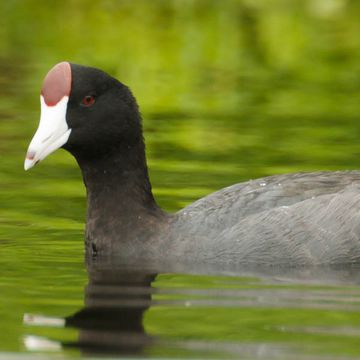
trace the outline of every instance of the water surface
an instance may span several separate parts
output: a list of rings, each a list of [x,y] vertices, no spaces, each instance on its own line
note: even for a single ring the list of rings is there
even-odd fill
[[[359,267],[292,269],[255,269],[202,267],[184,263],[148,265],[105,260],[85,262],[83,247],[85,193],[75,161],[63,151],[58,151],[28,173],[23,172],[24,155],[39,118],[38,97],[42,79],[50,67],[62,60],[101,67],[131,87],[142,109],[150,173],[156,199],[167,211],[172,212],[219,188],[252,178],[296,171],[359,169],[360,59],[360,6],[358,2],[341,0],[283,1],[146,1],[55,1],[47,3],[30,0],[1,2],[0,61],[0,240],[0,359],[25,358],[121,355],[133,355],[137,357],[206,358],[343,359],[360,357]]]

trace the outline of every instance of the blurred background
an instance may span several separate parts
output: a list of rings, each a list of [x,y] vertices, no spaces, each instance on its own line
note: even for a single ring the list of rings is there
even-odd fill
[[[66,300],[48,309],[50,313],[65,313],[83,300],[79,285],[84,283],[86,276],[82,264],[85,209],[85,193],[75,161],[65,151],[58,151],[28,173],[24,173],[23,162],[28,144],[37,127],[39,116],[39,94],[43,77],[53,65],[63,60],[101,68],[129,86],[138,100],[142,112],[150,173],[156,197],[165,210],[175,211],[198,198],[227,185],[253,178],[275,174],[299,171],[358,169],[360,150],[360,2],[356,0],[128,0],[121,1],[98,0],[9,0],[0,2],[0,241],[2,246],[1,277],[1,309],[18,309],[12,313],[0,312],[4,323],[15,324],[27,308],[45,307],[44,294],[53,284],[45,279],[62,275],[73,291],[66,294]],[[1,348],[17,349],[20,327],[10,325],[0,344]],[[78,278],[71,277],[76,270]]]
[[[46,182],[48,174],[56,174],[62,182],[65,169],[74,174],[75,163],[60,151],[37,169],[26,175],[21,170],[23,155],[37,123],[39,115],[38,95],[44,75],[56,63],[63,60],[99,67],[131,87],[142,109],[151,172],[155,189],[162,203],[173,210],[210,191],[229,184],[251,178],[293,171],[358,168],[358,158],[360,67],[360,3],[353,0],[227,0],[122,1],[76,0],[46,2],[33,0],[13,1],[1,2],[0,59],[0,80],[2,96],[0,100],[1,154],[11,165],[5,169],[2,163],[2,174],[26,176],[28,183],[35,177]]]
[[[0,102],[1,170],[2,186],[6,175],[32,185],[33,179],[46,187],[51,177],[64,185],[64,172],[75,181],[78,177],[73,159],[60,151],[36,169],[25,175],[21,168],[26,147],[37,125],[39,114],[38,96],[43,77],[54,64],[64,60],[99,67],[130,86],[138,100],[143,116],[150,168],[154,187],[160,202],[173,211],[192,200],[220,187],[251,178],[286,172],[331,169],[351,169],[360,167],[358,158],[360,67],[360,3],[354,0],[202,0],[70,1],[13,0],[0,3],[0,73],[1,95]],[[82,187],[78,184],[72,188],[71,193],[80,193]],[[82,216],[82,207],[77,216]]]

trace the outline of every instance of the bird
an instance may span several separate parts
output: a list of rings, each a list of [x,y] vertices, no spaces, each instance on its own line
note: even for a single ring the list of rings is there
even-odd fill
[[[119,256],[130,261],[144,259],[158,261],[265,266],[304,266],[358,264],[360,257],[360,171],[328,171],[275,175],[232,185],[202,198],[175,213],[169,214],[159,207],[153,195],[147,166],[141,116],[135,97],[127,86],[100,69],[64,61],[55,65],[45,76],[40,94],[41,112],[39,125],[29,145],[24,166],[26,171],[61,147],[74,156],[81,170],[87,198],[87,210],[85,234],[85,252],[94,256]]]

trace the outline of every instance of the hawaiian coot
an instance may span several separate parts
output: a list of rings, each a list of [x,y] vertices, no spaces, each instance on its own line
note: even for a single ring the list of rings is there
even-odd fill
[[[70,152],[76,159],[81,169],[87,192],[86,248],[88,252],[107,255],[120,254],[131,259],[139,258],[166,259],[170,261],[213,262],[268,265],[305,265],[354,263],[360,260],[360,171],[303,173],[274,176],[238,184],[221,190],[203,198],[175,214],[168,214],[161,210],[154,200],[148,175],[140,114],[136,101],[127,86],[102,71],[94,68],[63,62],[51,69],[45,78],[41,92],[41,115],[39,127],[30,144],[25,161],[25,170],[29,169],[52,152],[61,147]]]

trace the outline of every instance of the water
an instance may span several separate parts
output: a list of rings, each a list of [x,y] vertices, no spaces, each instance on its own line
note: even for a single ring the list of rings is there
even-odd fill
[[[252,178],[286,172],[359,168],[360,61],[359,4],[354,1],[337,0],[287,1],[135,1],[55,1],[47,3],[32,0],[0,2],[0,67],[0,359],[29,358],[132,355],[136,357],[201,358],[343,359],[360,357],[360,276],[359,268],[257,269],[202,267],[179,260],[178,264],[124,264],[114,259],[84,261],[83,240],[85,194],[74,159],[60,150],[26,174],[22,169],[25,152],[39,117],[38,96],[42,78],[51,66],[62,60],[97,66],[116,76],[131,87],[142,109],[151,179],[158,202],[168,211],[174,211],[219,188]]]
[[[189,267],[163,265],[149,266],[142,264],[120,264],[112,259],[112,261],[88,261],[87,266],[89,275],[84,292],[79,284],[74,284],[74,275],[66,275],[66,267],[61,268],[62,274],[45,288],[46,298],[33,292],[31,303],[24,307],[22,337],[22,349],[30,352],[61,353],[65,355],[131,355],[151,357],[230,358],[249,358],[324,359],[358,355],[356,351],[360,332],[359,321],[360,296],[359,285],[360,279],[359,268],[295,270],[249,270]],[[75,266],[68,265],[75,273]],[[159,268],[163,273],[155,272]]]

